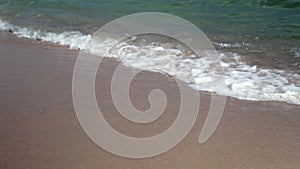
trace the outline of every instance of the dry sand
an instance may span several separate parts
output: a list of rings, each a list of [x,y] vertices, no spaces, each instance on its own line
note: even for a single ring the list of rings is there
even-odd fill
[[[226,108],[221,122],[215,133],[206,143],[201,145],[197,142],[199,134],[208,111],[210,103],[209,93],[201,92],[201,106],[196,124],[188,135],[180,144],[170,151],[156,157],[144,159],[129,159],[116,156],[105,151],[92,142],[85,133],[77,120],[72,101],[72,74],[78,51],[70,50],[65,47],[47,44],[42,42],[18,38],[6,32],[0,32],[0,169],[100,169],[143,169],[169,168],[188,169],[233,169],[249,168],[254,169],[296,169],[300,167],[300,106],[274,102],[255,102],[239,100],[227,97]],[[132,83],[130,96],[134,105],[141,110],[146,110],[149,106],[147,99],[149,93],[152,89],[159,88],[165,91],[168,99],[168,104],[164,115],[155,122],[143,125],[130,122],[119,115],[113,104],[110,93],[110,81],[114,68],[120,63],[111,59],[104,59],[96,79],[96,93],[99,105],[106,118],[114,128],[121,132],[132,136],[141,137],[151,136],[161,132],[171,125],[177,115],[180,102],[179,93],[174,79],[157,73],[145,72],[140,73]]]

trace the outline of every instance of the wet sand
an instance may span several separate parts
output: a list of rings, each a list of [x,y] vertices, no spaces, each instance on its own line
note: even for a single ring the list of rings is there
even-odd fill
[[[7,169],[67,169],[90,169],[98,168],[130,169],[152,168],[205,169],[216,168],[227,169],[238,168],[273,169],[277,168],[292,169],[300,168],[300,106],[276,102],[255,102],[238,100],[228,97],[223,117],[214,135],[204,144],[198,144],[198,137],[210,106],[210,93],[201,92],[201,98],[200,109],[196,123],[189,134],[178,146],[163,154],[155,157],[144,159],[129,159],[116,156],[105,151],[91,141],[80,126],[75,113],[72,101],[72,75],[75,62],[79,52],[62,46],[48,44],[32,40],[18,38],[6,32],[0,32],[0,142],[0,168]],[[150,124],[136,124],[129,121],[120,116],[113,104],[110,92],[110,82],[114,68],[120,63],[111,59],[104,59],[100,66],[96,80],[96,93],[99,105],[105,117],[114,128],[121,132],[131,136],[140,137],[152,136],[163,131],[170,126],[177,116],[180,102],[179,92],[174,79],[157,73],[145,72],[140,73],[131,84],[130,96],[133,103],[139,110],[146,110],[149,106],[147,99],[150,91],[157,88],[162,89],[166,94],[168,102],[165,112],[161,118]]]

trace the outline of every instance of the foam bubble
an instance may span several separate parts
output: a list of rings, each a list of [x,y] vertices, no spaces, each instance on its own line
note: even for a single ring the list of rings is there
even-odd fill
[[[293,82],[300,82],[300,75],[292,73],[289,73],[283,70],[275,70],[259,68],[258,66],[251,66],[242,61],[242,56],[235,53],[217,53],[221,58],[221,65],[224,70],[224,76],[220,76],[220,72],[212,67],[216,61],[212,58],[217,54],[212,51],[203,51],[206,56],[197,57],[186,55],[186,52],[178,49],[170,48],[165,47],[162,43],[160,47],[150,45],[136,46],[122,42],[120,46],[111,51],[111,57],[118,58],[124,65],[150,71],[158,71],[173,76],[190,84],[190,86],[197,90],[212,91],[218,94],[230,96],[241,99],[259,101],[282,101],[294,104],[300,104],[300,85]],[[222,78],[225,78],[226,88],[221,88],[218,84]]]
[[[293,54],[294,58],[300,58],[300,48],[292,48],[292,50],[291,48],[289,52],[292,54]]]
[[[22,27],[16,26],[9,23],[0,19],[0,30],[4,31],[6,30],[10,30],[19,37],[23,37],[33,39],[39,39],[43,41],[50,42],[62,45],[67,45],[72,49],[85,49],[85,46],[90,39],[91,39],[91,35],[84,35],[81,33],[77,31],[65,32],[59,33],[47,32],[39,30],[36,30],[32,28]]]

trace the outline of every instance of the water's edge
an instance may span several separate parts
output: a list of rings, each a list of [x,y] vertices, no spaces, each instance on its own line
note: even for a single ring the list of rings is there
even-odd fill
[[[188,54],[179,48],[161,43],[150,43],[144,46],[132,44],[123,41],[113,52],[110,56],[120,60],[125,66],[138,68],[143,70],[163,72],[189,83],[191,87],[197,90],[216,92],[217,94],[229,96],[240,99],[258,101],[277,101],[300,105],[300,75],[292,72],[287,72],[283,70],[261,68],[257,66],[251,66],[242,61],[242,56],[236,53],[228,52],[220,52],[218,56],[222,59],[221,66],[224,68],[225,88],[218,88],[217,85],[219,79],[218,72],[207,72],[205,68],[212,64],[210,57],[215,54],[210,51],[205,51],[207,57],[198,57],[193,54]],[[78,31],[66,31],[61,33],[47,32],[32,28],[16,26],[4,20],[0,20],[0,31],[9,31],[17,36],[44,41],[67,46],[71,49],[87,50],[95,54],[102,54],[101,49],[106,47],[115,39],[107,39],[101,42],[100,47],[92,49],[91,46],[86,46],[93,36],[89,34],[84,34]],[[229,45],[222,43],[218,45]]]

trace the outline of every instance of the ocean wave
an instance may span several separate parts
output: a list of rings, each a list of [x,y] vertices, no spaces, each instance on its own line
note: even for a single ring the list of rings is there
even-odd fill
[[[85,49],[85,46],[90,39],[91,39],[91,35],[83,35],[81,32],[77,31],[73,31],[67,32],[57,33],[42,31],[38,29],[34,29],[29,27],[22,27],[13,25],[8,22],[5,21],[0,19],[0,30],[5,31],[9,31],[13,33],[19,37],[23,37],[31,39],[35,39],[47,42],[50,42],[58,44],[63,45],[69,46],[72,49]]]
[[[204,56],[198,57],[180,49],[164,44],[153,44],[138,46],[122,42],[117,48],[111,51],[110,57],[118,58],[125,66],[138,68],[144,70],[161,72],[177,78],[190,84],[191,87],[197,90],[216,92],[217,94],[229,96],[239,99],[257,101],[277,101],[286,102],[294,104],[300,104],[300,75],[293,73],[289,73],[283,70],[277,70],[265,69],[255,66],[251,66],[242,61],[243,57],[235,53],[228,52],[224,53],[217,53],[213,51],[204,51]],[[218,55],[221,59],[221,65],[224,73],[213,67],[216,62],[214,55]],[[225,87],[219,84],[223,77],[225,80]]]
[[[63,45],[67,45],[72,49],[78,49],[87,51],[93,54],[104,56],[105,51],[110,51],[109,57],[115,58],[122,62],[125,66],[132,67],[144,70],[159,72],[169,75],[189,83],[192,88],[205,91],[216,92],[217,94],[229,96],[240,99],[258,101],[277,101],[300,105],[300,75],[282,70],[270,69],[265,69],[254,66],[247,65],[243,60],[243,56],[230,52],[217,53],[212,51],[202,51],[205,55],[200,57],[196,56],[192,53],[186,51],[182,48],[163,42],[155,42],[142,45],[138,45],[132,42],[137,38],[132,38],[131,41],[121,41],[115,48],[110,49],[112,43],[117,41],[113,39],[104,39],[92,45],[88,43],[92,39],[92,35],[85,35],[80,32],[65,32],[59,33],[47,32],[30,28],[21,27],[13,25],[5,21],[0,19],[0,30],[5,31],[9,30],[19,37],[23,37],[45,41]],[[221,58],[221,64],[224,74],[214,69],[209,68],[216,62],[213,58],[214,54]],[[244,44],[231,44],[219,43],[218,45],[222,47],[238,47]],[[225,78],[225,88],[218,85],[220,79]]]

